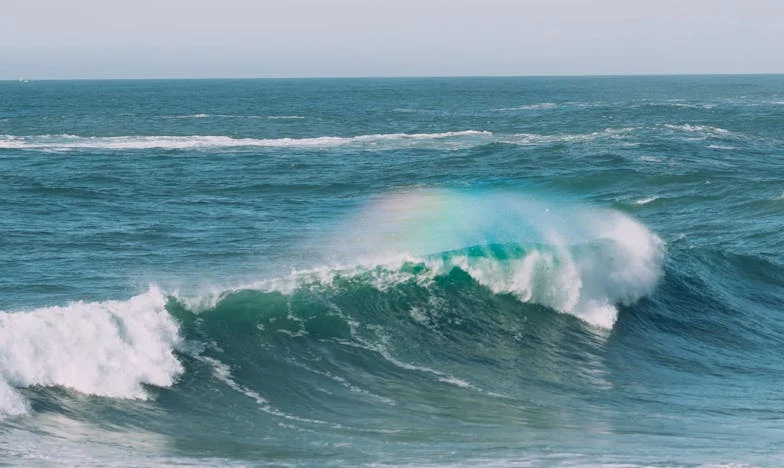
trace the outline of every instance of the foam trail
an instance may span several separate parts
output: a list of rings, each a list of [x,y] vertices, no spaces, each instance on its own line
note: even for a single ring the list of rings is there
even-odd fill
[[[604,139],[624,140],[632,136],[639,129],[634,127],[621,128],[610,128],[585,134],[495,134],[489,131],[471,130],[416,134],[398,133],[361,135],[349,137],[327,136],[308,138],[275,138],[271,139],[237,138],[226,136],[136,136],[90,137],[65,134],[28,136],[0,135],[0,149],[52,151],[107,150],[144,150],[151,149],[174,150],[207,150],[257,148],[297,148],[310,149],[355,148],[363,150],[383,150],[407,148],[418,148],[444,150],[465,149],[492,143],[500,143],[524,146],[533,146],[563,143],[581,143]],[[267,117],[270,118],[293,118],[297,116]]]
[[[99,150],[186,149],[207,149],[257,147],[267,148],[286,147],[321,148],[356,146],[361,148],[380,149],[425,146],[434,144],[439,146],[448,143],[457,148],[475,146],[492,137],[492,133],[472,130],[450,132],[417,134],[409,134],[401,133],[364,135],[349,137],[328,136],[309,138],[277,138],[273,139],[235,138],[224,136],[138,136],[86,137],[74,135],[44,135],[23,137],[10,135],[0,136],[0,149],[26,149],[60,151],[69,151],[87,149]]]
[[[28,407],[23,398],[13,387],[56,386],[68,388],[87,394],[118,398],[148,398],[142,384],[148,384],[165,387],[173,384],[184,369],[172,352],[180,343],[177,324],[165,310],[166,297],[158,288],[152,287],[148,292],[134,297],[127,301],[111,301],[90,303],[76,302],[63,307],[52,307],[20,312],[0,312],[0,415],[15,415],[24,413]]]

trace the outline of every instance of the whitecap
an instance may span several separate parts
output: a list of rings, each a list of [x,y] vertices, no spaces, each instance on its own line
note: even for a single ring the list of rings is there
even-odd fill
[[[589,142],[604,138],[615,139],[623,139],[627,137],[638,129],[634,127],[626,127],[624,128],[607,128],[601,131],[577,134],[538,134],[522,133],[509,136],[503,138],[502,142],[509,144],[513,144],[525,146],[532,146],[544,144],[563,143],[576,143]]]
[[[731,133],[729,130],[722,128],[705,125],[683,124],[678,125],[674,124],[664,124],[665,128],[672,130],[701,134],[705,136],[725,136]]]
[[[705,147],[709,149],[726,150],[734,150],[738,148],[734,147],[725,145],[718,145],[710,144],[712,145],[708,145]]]
[[[22,136],[5,135],[0,137],[0,149],[24,149],[62,151],[91,150],[132,150],[155,149],[175,150],[180,149],[218,149],[295,147],[308,148],[329,148],[351,146],[369,149],[388,149],[434,145],[446,149],[459,149],[489,142],[493,136],[492,132],[473,130],[434,133],[411,134],[403,133],[362,135],[349,137],[329,136],[306,138],[280,138],[268,139],[246,138],[235,138],[227,136],[135,136],[89,137],[68,134],[54,135]]]
[[[18,414],[26,409],[26,402],[14,388],[60,386],[86,394],[116,398],[143,399],[149,398],[143,385],[171,386],[184,369],[173,353],[181,342],[177,324],[165,309],[166,297],[157,287],[151,287],[149,291],[125,301],[75,302],[65,306],[14,312],[0,312],[0,414],[11,415]]]
[[[531,110],[550,110],[555,109],[559,106],[555,103],[549,102],[545,102],[543,103],[539,103],[510,107],[492,109],[493,111],[506,112],[512,111]]]
[[[640,199],[635,200],[634,203],[636,205],[645,205],[650,203],[660,198],[661,197],[655,196],[649,196],[651,197],[647,197]]]

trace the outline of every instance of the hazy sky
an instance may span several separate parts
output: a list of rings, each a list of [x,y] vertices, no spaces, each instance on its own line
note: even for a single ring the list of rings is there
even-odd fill
[[[190,77],[379,76],[718,73],[784,73],[784,0],[319,0],[0,0],[0,79]]]

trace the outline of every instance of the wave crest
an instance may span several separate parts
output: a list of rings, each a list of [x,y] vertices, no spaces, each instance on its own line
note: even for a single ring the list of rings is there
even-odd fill
[[[10,415],[23,414],[26,410],[26,403],[20,394],[11,387],[60,386],[88,394],[107,397],[143,399],[148,397],[142,385],[171,386],[184,369],[173,353],[180,342],[177,322],[165,311],[166,297],[156,286],[148,292],[124,301],[111,301],[90,303],[78,302],[62,307],[52,307],[20,312],[0,312],[0,414]]]
[[[498,293],[511,293],[523,301],[537,303],[578,317],[600,327],[612,327],[617,316],[616,303],[629,304],[651,293],[661,276],[664,253],[664,242],[643,225],[623,213],[607,209],[543,200],[516,193],[466,193],[447,190],[422,190],[388,195],[378,199],[349,222],[349,226],[342,229],[330,248],[340,259],[356,258],[356,264],[373,265],[388,263],[390,259],[423,261],[432,271],[443,274],[455,266],[465,271],[481,284]]]

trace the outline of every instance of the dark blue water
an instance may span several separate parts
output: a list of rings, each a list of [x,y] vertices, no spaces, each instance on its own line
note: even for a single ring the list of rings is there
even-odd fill
[[[784,76],[718,76],[700,77],[1,82],[0,91],[0,464],[122,465],[549,465],[712,466],[725,464],[777,466],[784,463],[784,355]]]

